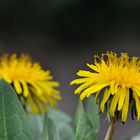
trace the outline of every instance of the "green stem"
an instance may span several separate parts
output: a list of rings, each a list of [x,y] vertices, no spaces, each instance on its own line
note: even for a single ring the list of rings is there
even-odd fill
[[[110,123],[109,126],[107,133],[104,140],[112,140],[114,130],[115,120],[116,119],[112,118]]]

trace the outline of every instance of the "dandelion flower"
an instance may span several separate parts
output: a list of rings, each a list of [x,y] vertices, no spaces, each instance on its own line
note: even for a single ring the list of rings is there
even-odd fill
[[[35,62],[33,62],[29,55],[21,54],[19,57],[15,54],[10,55],[8,54],[4,54],[0,59],[0,78],[5,80],[10,84],[12,85],[16,92],[23,106],[27,112],[32,112],[30,113],[37,114],[42,113],[47,111],[48,107],[48,105],[54,106],[57,104],[57,100],[61,99],[59,92],[55,88],[59,86],[59,82],[52,81],[53,77],[52,76],[48,70],[43,70],[39,63]]]
[[[107,54],[102,54],[101,58],[100,56],[95,56],[94,63],[92,64],[87,64],[87,66],[92,70],[90,71],[81,70],[76,74],[81,77],[71,82],[71,85],[76,84],[82,84],[75,90],[75,94],[79,94],[80,95],[80,99],[82,100],[87,97],[89,97],[93,94],[96,94],[95,98],[98,104],[99,94],[103,94],[101,99],[100,106],[101,112],[104,112],[107,107],[107,111],[108,111],[111,118],[116,118],[118,111],[120,115],[120,117],[123,123],[127,120],[128,113],[130,106],[135,108],[136,110],[136,114],[138,121],[140,118],[140,58],[136,57],[129,57],[127,53],[123,53],[118,57],[116,53],[110,52],[105,53]]]

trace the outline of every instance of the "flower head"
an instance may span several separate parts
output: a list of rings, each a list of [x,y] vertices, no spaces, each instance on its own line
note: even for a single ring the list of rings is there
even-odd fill
[[[46,111],[47,109],[47,105],[55,106],[57,104],[57,100],[59,100],[61,98],[58,91],[55,88],[59,86],[59,83],[51,80],[53,79],[53,78],[49,71],[45,70],[43,70],[39,63],[35,62],[33,62],[29,56],[24,54],[21,54],[19,57],[15,54],[10,55],[8,54],[4,54],[0,59],[0,78],[5,80],[14,87],[15,90],[23,106],[26,110],[35,114],[42,113]]]
[[[137,57],[129,57],[126,53],[122,53],[120,57],[118,57],[116,53],[110,52],[105,53],[107,54],[102,54],[101,58],[100,56],[95,56],[94,63],[92,64],[87,64],[87,66],[91,69],[91,73],[90,71],[81,70],[76,74],[81,77],[80,78],[72,81],[71,84],[82,84],[75,90],[75,94],[79,94],[80,95],[80,99],[82,100],[86,97],[90,97],[92,94],[96,94],[95,98],[98,103],[99,95],[101,93],[103,93],[103,96],[101,100],[100,107],[101,111],[104,112],[106,107],[108,106],[108,110],[106,111],[109,111],[110,117],[115,117],[117,113],[121,114],[121,118],[124,123],[127,119],[128,113],[130,105],[136,109],[136,113],[138,121],[140,118],[140,59]]]

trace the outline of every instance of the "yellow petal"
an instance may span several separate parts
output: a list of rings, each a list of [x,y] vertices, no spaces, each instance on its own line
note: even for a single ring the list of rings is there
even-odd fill
[[[100,108],[101,108],[101,111],[104,112],[104,108],[105,104],[108,100],[110,96],[111,92],[110,89],[106,89],[106,90],[103,97]]]
[[[37,91],[33,93],[36,93],[34,94],[42,95],[42,89],[35,83],[31,81],[28,82],[33,86],[31,87],[35,88],[33,89]]]
[[[109,85],[109,83],[103,83],[101,84],[96,84],[88,88],[84,91],[81,93],[80,99],[82,100],[86,97],[88,97],[92,94],[96,92]]]
[[[34,98],[34,102],[35,101],[38,108],[38,111],[42,113],[47,111],[47,109],[48,109],[46,104],[45,104],[39,100],[37,99],[39,98]]]
[[[117,90],[118,86],[119,85],[115,84],[115,81],[111,81],[110,86],[111,94],[114,95],[114,94]]]
[[[70,84],[70,85],[77,84],[81,84],[86,82],[90,79],[88,78],[78,78],[80,79],[73,80]]]
[[[117,90],[117,92],[114,96],[111,103],[110,108],[110,116],[113,117],[114,117],[114,112],[115,114],[117,104],[119,99],[120,94],[118,92]]]
[[[78,94],[84,90],[85,89],[92,85],[94,82],[95,81],[91,80],[90,81],[83,84],[76,89],[74,93],[77,94]]]
[[[96,92],[100,90],[109,85],[109,83],[104,83],[100,84],[97,84],[93,86],[92,86],[86,90],[84,91],[87,92],[87,96],[88,98],[91,94]]]
[[[134,90],[133,92],[133,96],[135,100],[136,107],[137,113],[137,117],[139,121],[140,118],[140,100],[136,92]]]
[[[14,86],[17,93],[17,94],[21,94],[22,93],[22,89],[19,81],[18,80],[14,80],[13,83]]]
[[[6,76],[6,77],[3,78],[10,84],[12,83],[12,80]]]
[[[125,99],[123,108],[122,109],[122,120],[124,123],[127,119],[128,112],[129,106],[129,91],[127,90]]]
[[[134,90],[139,97],[140,97],[140,88],[139,87],[135,87],[134,89],[133,87],[133,92]]]
[[[88,71],[81,70],[77,72],[78,77],[79,76],[88,77],[95,77],[99,75],[100,74],[94,73],[93,73],[89,71]]]
[[[95,100],[98,105],[99,100],[98,102],[98,97],[100,93],[101,90],[100,90],[96,93]]]
[[[27,83],[25,81],[21,80],[21,81],[23,88],[23,93],[24,97],[27,97],[29,95],[29,91]]]
[[[96,66],[92,64],[88,64],[87,62],[87,66],[97,72],[100,72],[100,69]]]
[[[39,112],[39,110],[36,104],[33,100],[30,94],[27,98],[27,101],[31,108],[31,111],[36,114],[40,113]]]
[[[104,60],[101,60],[101,64],[103,69],[106,69],[107,67],[107,66]]]
[[[118,91],[120,95],[118,106],[118,110],[120,111],[121,110],[124,103],[125,98],[126,94],[126,88],[119,88]]]
[[[53,81],[50,81],[46,82],[37,82],[43,84],[46,88],[46,85],[53,87],[58,87],[60,84],[57,82]]]

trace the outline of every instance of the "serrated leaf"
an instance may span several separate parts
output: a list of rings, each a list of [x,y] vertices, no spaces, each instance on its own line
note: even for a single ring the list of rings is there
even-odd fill
[[[99,110],[97,105],[96,104],[96,103],[94,99],[92,95],[88,100],[87,105],[87,114],[90,121],[92,125],[95,132],[97,132],[99,128],[99,116],[98,113],[99,115]]]
[[[44,122],[44,126],[42,134],[40,140],[60,140],[60,138],[58,130],[54,122],[49,118],[47,114],[45,114]]]
[[[0,80],[0,140],[34,140],[32,133],[31,126],[30,128],[29,122],[20,102],[13,88],[7,83],[3,80]]]
[[[94,135],[92,125],[89,120],[84,110],[83,106],[81,102],[79,102],[79,103],[76,115],[76,125],[75,132],[75,136],[74,140],[95,140],[95,135],[94,137],[93,133]]]

